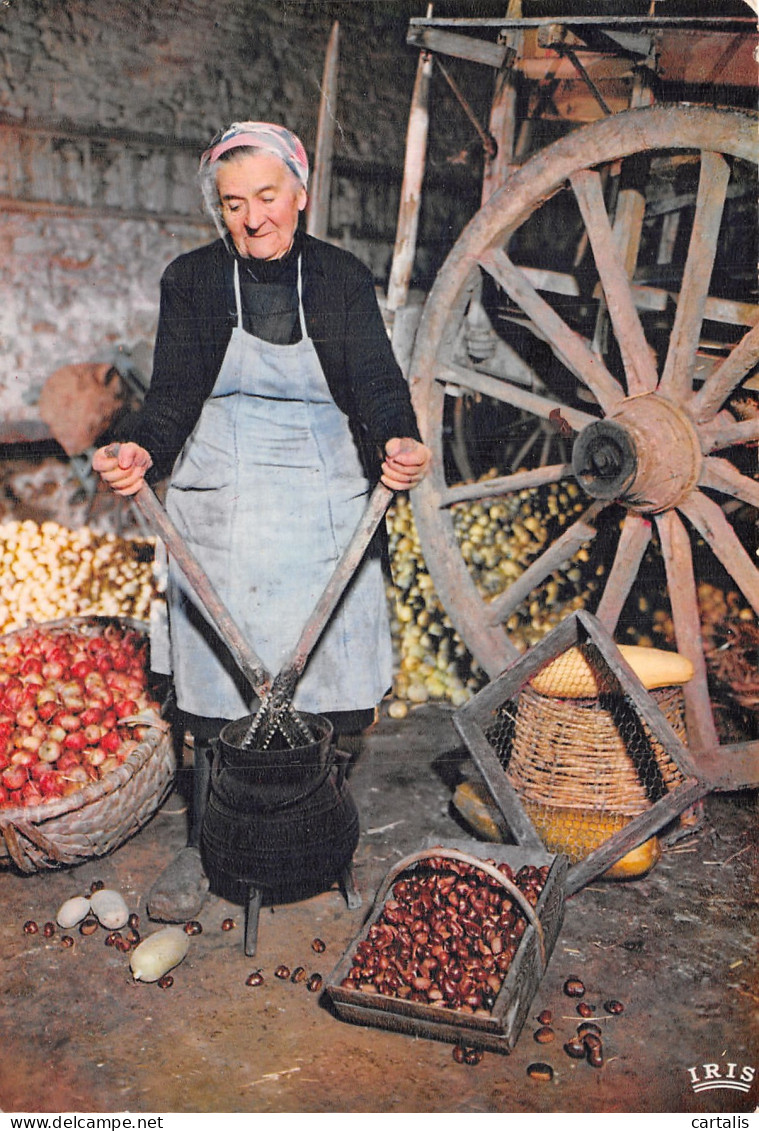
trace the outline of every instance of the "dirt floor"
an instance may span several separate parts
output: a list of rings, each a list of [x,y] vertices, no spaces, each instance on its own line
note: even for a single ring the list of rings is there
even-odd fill
[[[0,989],[3,1047],[0,1057],[0,1107],[4,1112],[327,1113],[751,1112],[757,1107],[756,1081],[748,1092],[725,1088],[694,1092],[693,1082],[751,1078],[758,1064],[756,953],[756,794],[711,795],[699,832],[672,843],[652,873],[632,883],[594,883],[568,901],[556,947],[512,1054],[486,1053],[476,1067],[455,1063],[448,1043],[348,1023],[335,1017],[325,997],[272,975],[280,963],[328,976],[364,920],[381,880],[395,862],[430,838],[441,842],[471,834],[451,806],[453,787],[471,770],[446,708],[423,706],[397,722],[384,715],[350,770],[350,788],[360,811],[362,837],[353,863],[364,905],[351,912],[337,888],[296,904],[263,909],[256,957],[244,956],[242,909],[210,896],[200,917],[204,932],[194,937],[170,989],[133,982],[126,955],[105,946],[103,930],[64,949],[59,938],[24,934],[25,920],[52,920],[61,902],[99,880],[121,892],[147,932],[145,894],[163,861],[184,843],[188,766],[179,772],[177,786],[153,821],[115,853],[72,869],[24,877],[8,871],[0,876],[2,897]],[[579,975],[602,1019],[607,1060],[600,1070],[568,1057],[561,1047],[580,1021],[561,987],[569,975]],[[551,1009],[557,1039],[547,1046],[535,1043],[536,1014]],[[535,1061],[549,1062],[555,1072],[551,1083],[529,1079],[526,1068]],[[609,1017],[600,1006],[610,997],[624,1002],[624,1014]],[[245,986],[247,975],[260,967],[266,979],[257,989]],[[327,944],[324,953],[316,955],[310,944],[317,935]],[[238,924],[229,932],[220,928],[228,916]]]

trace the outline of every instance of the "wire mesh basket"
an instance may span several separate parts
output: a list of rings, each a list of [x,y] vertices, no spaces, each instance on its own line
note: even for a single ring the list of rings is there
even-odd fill
[[[549,852],[565,854],[570,862],[567,885],[570,892],[597,877],[655,834],[709,790],[698,778],[687,749],[682,688],[675,684],[646,690],[602,625],[590,614],[579,610],[455,713],[454,721],[504,819],[507,830],[520,845],[538,844]]]

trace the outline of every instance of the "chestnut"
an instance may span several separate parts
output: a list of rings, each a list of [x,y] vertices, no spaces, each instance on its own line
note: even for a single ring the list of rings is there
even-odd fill
[[[552,1010],[543,1010],[537,1016],[537,1020],[541,1026],[546,1026],[551,1024],[552,1020]]]
[[[318,938],[313,938],[311,945],[312,950],[317,953],[323,953],[326,949],[326,944],[322,939]]]
[[[235,928],[236,924],[234,918],[225,918],[221,924],[221,930],[226,932],[231,930]]]
[[[572,976],[565,981],[563,988],[564,993],[570,997],[582,997],[585,993],[585,987],[582,981],[576,976]]]
[[[590,1065],[595,1068],[602,1068],[604,1064],[604,1059],[602,1049],[598,1048],[598,1049],[593,1048],[588,1050],[587,1059]]]
[[[38,933],[39,929],[38,924],[33,920],[29,920],[24,923],[23,932],[28,935],[33,935]]]
[[[580,1017],[587,1018],[592,1017],[595,1011],[594,1007],[584,1001],[582,1001],[577,1004],[576,1011]]]
[[[61,943],[62,947],[66,948],[70,948],[74,946],[74,938],[69,935],[62,935],[61,938]]]
[[[109,932],[106,936],[104,940],[104,945],[110,947],[115,947],[116,941],[123,938],[120,932],[115,930]]]
[[[100,880],[96,880],[91,883],[90,888],[90,894],[95,894],[95,893],[104,889],[105,885],[104,881]]]
[[[114,946],[120,953],[128,953],[131,949],[131,944],[125,937],[118,937],[114,942]]]
[[[600,1037],[602,1032],[599,1026],[592,1022],[586,1021],[579,1025],[577,1031],[578,1037],[582,1039],[586,1034],[591,1034]]]
[[[202,933],[202,924],[195,920],[190,920],[184,924],[184,928],[185,933],[191,936],[194,936]],[[222,923],[222,930],[231,928],[225,928]]]
[[[291,981],[297,984],[303,982],[306,977],[306,971],[304,967],[298,966],[293,971],[291,977]]]
[[[539,1028],[534,1034],[534,1040],[538,1043],[543,1044],[552,1042],[555,1038],[554,1030],[546,1025]]]
[[[323,983],[322,976],[318,973],[313,973],[308,979],[306,985],[309,992],[316,993],[321,990]]]
[[[481,1049],[473,1048],[466,1048],[465,1050],[464,1063],[469,1066],[474,1066],[480,1063],[483,1057],[483,1053]]]
[[[50,938],[54,936],[56,932],[56,927],[55,922],[49,921],[44,924],[43,929],[43,934],[45,938]]]
[[[251,987],[257,987],[263,984],[265,980],[263,973],[260,969],[253,972],[246,977],[245,985]]]
[[[99,926],[98,920],[87,916],[81,923],[79,927],[79,933],[84,936],[88,936],[93,934],[98,930]]]
[[[139,915],[135,913],[131,913],[128,918],[127,923],[128,928],[135,931],[139,931],[140,921]]]
[[[583,1040],[575,1036],[565,1043],[564,1049],[568,1056],[574,1059],[584,1059],[586,1056],[586,1048]]]
[[[609,1014],[618,1015],[624,1011],[624,1005],[618,1000],[611,999],[604,1003],[604,1008]]]
[[[174,977],[170,974],[166,973],[160,977],[157,981],[157,985],[162,989],[167,989],[172,987],[174,983]]]
[[[553,1069],[549,1064],[541,1062],[536,1062],[529,1065],[526,1070],[527,1075],[531,1078],[543,1082],[549,1082],[553,1079],[554,1073]]]
[[[138,931],[130,928],[127,932],[125,937],[130,946],[135,947],[141,942],[141,937]]]
[[[281,980],[286,980],[290,978],[291,972],[289,967],[283,964],[281,964],[275,969],[274,974],[275,977]]]

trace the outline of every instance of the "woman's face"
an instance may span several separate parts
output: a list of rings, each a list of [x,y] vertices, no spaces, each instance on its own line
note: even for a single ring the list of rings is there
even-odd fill
[[[243,155],[220,164],[216,177],[216,182],[221,204],[223,220],[238,252],[242,257],[268,260],[281,258],[291,247],[298,222],[298,213],[305,208],[307,200],[306,191],[281,159],[271,154],[259,153]]]

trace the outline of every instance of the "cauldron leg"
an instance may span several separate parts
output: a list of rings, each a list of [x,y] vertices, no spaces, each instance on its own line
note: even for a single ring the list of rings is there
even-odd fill
[[[258,924],[263,894],[259,888],[249,888],[245,910],[245,927],[244,948],[246,956],[250,957],[255,955],[257,946]]]
[[[341,878],[341,885],[349,910],[357,910],[362,904],[362,897],[355,884],[352,866],[348,865],[343,872]]]

